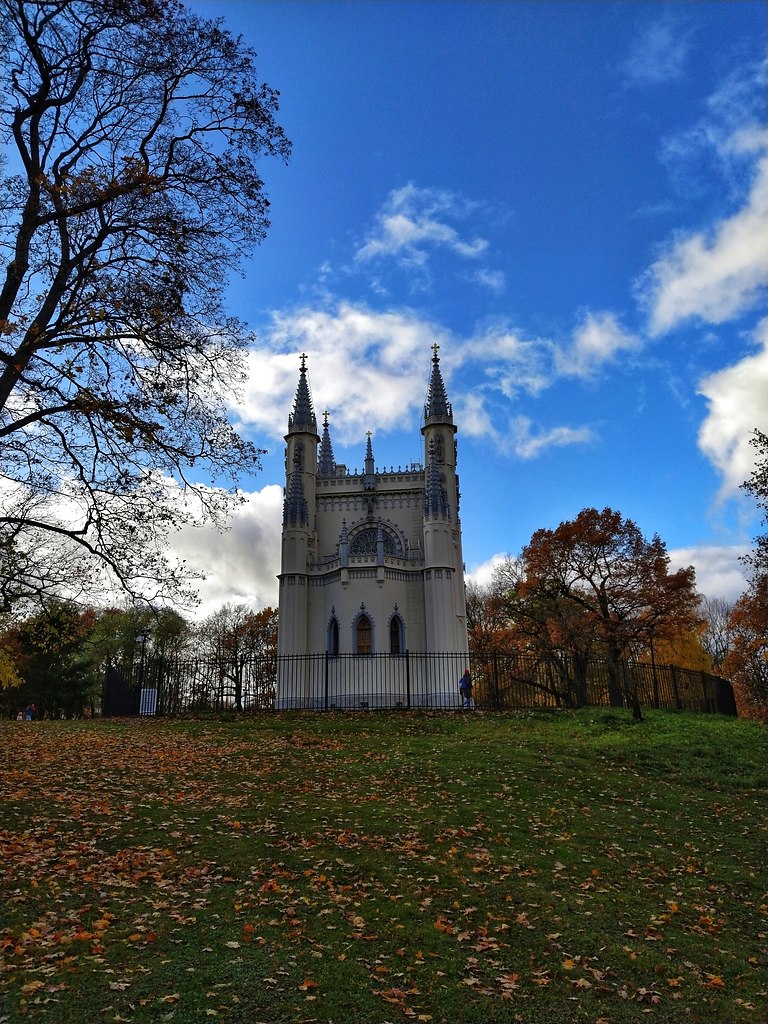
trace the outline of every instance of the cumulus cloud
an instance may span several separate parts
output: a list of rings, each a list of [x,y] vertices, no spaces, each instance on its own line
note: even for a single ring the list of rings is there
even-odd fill
[[[587,313],[574,332],[570,346],[559,349],[555,360],[558,371],[564,376],[591,377],[607,363],[614,361],[620,354],[635,351],[641,347],[641,340],[635,335],[625,330],[619,323],[614,313],[604,311],[596,313]]]
[[[632,42],[628,55],[620,67],[628,85],[643,86],[665,83],[680,78],[684,71],[689,51],[691,32],[682,25],[679,19],[671,17],[666,13],[644,26]]]
[[[768,412],[768,318],[764,318],[754,335],[760,349],[728,367],[709,375],[700,382],[698,390],[708,402],[708,413],[700,429],[698,441],[700,449],[722,475],[721,497],[728,497],[737,493],[740,486],[751,474],[755,464],[755,451],[749,440],[756,428],[764,429]]]
[[[372,287],[382,295],[386,289],[380,275],[387,265],[407,271],[410,291],[428,291],[432,284],[430,262],[441,252],[458,260],[463,267],[457,272],[460,278],[495,294],[501,293],[506,287],[506,278],[502,271],[488,267],[489,241],[470,227],[470,220],[482,212],[482,205],[468,200],[457,193],[442,189],[422,187],[410,183],[391,192],[380,211],[375,216],[373,226],[353,256],[357,267],[375,267],[379,272],[372,282]]]
[[[637,296],[648,316],[648,329],[653,336],[662,335],[692,317],[717,325],[754,309],[764,296],[768,277],[768,136],[764,121],[764,98],[766,62],[748,64],[734,71],[707,100],[705,114],[689,129],[664,140],[661,157],[686,194],[704,187],[700,168],[715,168],[716,179],[708,172],[706,182],[715,180],[729,211],[709,226],[677,233],[664,245],[655,261],[637,283]]]
[[[230,520],[228,530],[221,532],[210,526],[198,527],[186,526],[172,538],[170,546],[174,555],[183,560],[192,571],[205,573],[205,578],[197,584],[201,604],[194,614],[198,618],[219,609],[225,602],[244,603],[256,611],[268,606],[276,607],[278,600],[278,583],[276,577],[280,570],[282,506],[282,486],[271,484],[260,490],[244,494],[245,502],[237,508]]]
[[[261,345],[249,353],[249,375],[235,412],[242,424],[275,438],[283,435],[298,381],[299,353],[306,352],[313,397],[318,415],[326,408],[331,412],[334,438],[345,444],[358,440],[369,429],[386,431],[415,421],[424,403],[426,357],[433,343],[446,344],[451,336],[444,328],[405,309],[379,312],[342,302],[333,309],[302,308],[291,312],[277,312],[261,336]]]
[[[557,347],[552,341],[497,324],[480,329],[468,337],[461,337],[405,308],[380,312],[343,302],[330,309],[305,308],[275,314],[260,337],[260,345],[249,353],[250,373],[234,411],[244,429],[256,436],[282,437],[294,396],[302,351],[307,354],[310,384],[318,417],[328,408],[335,443],[346,445],[358,442],[367,430],[386,432],[417,423],[423,408],[430,347],[436,342],[441,346],[441,367],[465,435],[491,439],[507,452],[529,460],[550,447],[590,441],[591,430],[581,427],[559,426],[537,431],[531,419],[513,418],[514,408],[524,396],[537,397],[563,373]],[[608,314],[601,314],[578,333],[569,365],[594,366],[635,343]],[[458,379],[464,383],[463,389],[451,385]]]
[[[551,340],[535,336],[529,338],[521,331],[502,324],[484,326],[461,344],[460,359],[463,364],[477,364],[492,387],[511,400],[524,393],[535,396],[550,386],[554,381],[553,362],[555,349]]]
[[[523,416],[517,416],[510,422],[511,430],[509,441],[511,448],[518,457],[525,460],[536,458],[546,449],[587,443],[593,439],[592,430],[587,427],[574,428],[566,426],[558,426],[547,429],[536,430],[530,418]]]
[[[709,230],[678,235],[652,265],[640,283],[641,300],[649,309],[649,332],[655,336],[665,333],[690,317],[696,317],[710,324],[719,324],[736,317],[756,306],[768,283],[768,155],[761,158],[746,204],[738,212],[721,220]]]
[[[722,598],[732,603],[746,590],[746,579],[743,564],[739,561],[750,549],[745,546],[712,546],[703,545],[692,547],[669,550],[670,568],[674,571],[691,565],[695,567],[697,591],[709,598]]]
[[[483,562],[470,567],[466,574],[466,581],[481,587],[486,587],[491,584],[496,567],[502,563],[509,557],[509,553],[496,553]]]
[[[506,277],[502,271],[489,269],[484,267],[476,269],[466,275],[469,280],[496,294],[502,293],[506,287]]]
[[[449,221],[464,220],[473,206],[452,192],[433,188],[420,188],[411,183],[390,193],[387,201],[376,217],[376,226],[356,253],[356,259],[361,262],[384,256],[396,258],[406,264],[420,266],[426,262],[431,249],[444,248],[463,258],[475,258],[485,252],[489,243],[481,237],[464,238]]]

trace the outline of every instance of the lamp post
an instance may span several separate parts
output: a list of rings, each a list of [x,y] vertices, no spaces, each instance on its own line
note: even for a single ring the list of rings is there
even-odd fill
[[[136,641],[140,646],[139,672],[138,674],[139,692],[143,689],[144,682],[146,643],[148,638],[148,634],[146,629],[142,628],[136,636]]]

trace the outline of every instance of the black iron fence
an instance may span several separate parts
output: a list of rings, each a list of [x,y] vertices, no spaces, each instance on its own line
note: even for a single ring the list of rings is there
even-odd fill
[[[546,707],[631,706],[737,714],[733,691],[728,681],[701,671],[625,661],[613,666],[599,660],[577,667],[564,658],[545,661],[526,654],[493,651],[471,655],[407,652],[401,655],[341,655],[271,656],[223,661],[147,657],[133,666],[111,666],[107,672],[102,703],[103,715],[168,715],[204,711],[354,710],[410,708],[459,709],[463,706],[457,681],[468,666],[473,680],[473,705],[479,709],[511,711]]]

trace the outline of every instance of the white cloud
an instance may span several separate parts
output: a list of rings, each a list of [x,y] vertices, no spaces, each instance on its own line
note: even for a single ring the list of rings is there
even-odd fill
[[[739,559],[749,552],[749,548],[745,546],[710,546],[703,545],[669,550],[670,567],[673,571],[693,564],[696,571],[696,585],[699,592],[708,598],[721,598],[733,603],[746,590],[746,580],[744,568]]]
[[[665,12],[662,16],[645,26],[632,43],[629,54],[621,66],[627,84],[640,86],[664,83],[680,78],[683,73],[689,50],[690,32],[683,28],[679,20],[671,17]]]
[[[549,447],[583,443],[593,438],[589,428],[562,426],[537,431],[531,419],[511,415],[522,394],[535,397],[551,385],[561,371],[557,347],[547,338],[526,338],[515,330],[494,324],[464,339],[406,309],[379,312],[342,302],[335,309],[302,308],[289,313],[274,313],[272,323],[260,335],[261,348],[251,350],[249,377],[235,412],[246,431],[278,440],[283,435],[296,390],[300,352],[307,353],[309,377],[317,419],[328,408],[334,443],[345,445],[359,442],[367,430],[384,432],[415,424],[421,415],[425,396],[430,350],[435,340],[441,347],[441,368],[464,435],[491,439],[500,449],[525,459],[534,458]],[[579,330],[570,365],[593,366],[635,343],[609,314],[600,314]]]
[[[462,396],[458,396],[458,400],[454,401],[453,405],[457,413],[457,417],[461,424],[462,434],[471,437],[489,438],[498,441],[497,433],[494,427],[491,415],[487,407],[483,394],[479,391],[474,391]]]
[[[481,587],[486,587],[491,584],[496,567],[501,564],[509,557],[509,553],[496,553],[484,562],[471,567],[469,571],[465,574],[467,582],[472,583]]]
[[[531,420],[524,416],[519,416],[512,419],[509,444],[511,448],[518,457],[526,460],[538,457],[545,449],[587,443],[593,439],[592,431],[588,427],[574,428],[559,425],[546,430],[535,431]]]
[[[299,353],[306,352],[311,389],[318,419],[326,407],[330,412],[334,439],[345,444],[360,440],[366,430],[387,431],[414,421],[424,404],[427,369],[431,345],[436,341],[447,349],[455,347],[447,330],[406,310],[375,312],[363,307],[341,302],[336,309],[301,309],[288,313],[274,313],[272,323],[261,335],[262,347],[249,353],[249,377],[235,412],[243,424],[276,438],[284,434],[298,379]]]
[[[243,603],[256,610],[269,606],[276,607],[278,600],[278,583],[276,577],[280,570],[282,506],[283,495],[281,486],[273,484],[244,495],[246,501],[236,509],[230,520],[230,529],[220,532],[212,526],[198,527],[187,526],[171,538],[170,546],[174,555],[185,561],[191,570],[203,572],[206,578],[197,584],[201,603],[194,617],[202,617],[216,610],[226,602]]]
[[[552,362],[555,347],[549,340],[537,337],[527,338],[514,328],[509,328],[504,325],[492,325],[477,332],[461,345],[460,358],[463,363],[475,363],[482,367],[482,371],[489,384],[507,398],[513,399],[522,393],[537,395],[550,386],[554,378]]]
[[[585,444],[593,440],[593,432],[587,427],[556,426],[546,429],[537,429],[529,416],[510,416],[508,408],[502,411],[489,408],[489,395],[481,390],[476,390],[469,394],[458,398],[454,405],[463,436],[482,438],[494,446],[494,450],[526,461],[538,457],[550,448]]]
[[[419,188],[411,183],[392,192],[383,208],[376,217],[376,227],[356,253],[356,259],[361,262],[380,257],[394,257],[408,265],[421,266],[428,260],[430,249],[445,248],[460,257],[473,259],[484,253],[488,246],[487,240],[477,237],[466,239],[448,221],[465,219],[472,206],[452,192],[431,188]]]
[[[649,330],[655,336],[665,333],[690,317],[697,317],[708,323],[718,324],[734,318],[750,310],[756,305],[768,282],[768,157],[762,157],[746,204],[735,215],[723,219],[707,232],[701,231],[675,238],[658,260],[651,266],[640,282],[641,301],[649,308]]]
[[[469,280],[480,285],[489,291],[500,295],[506,288],[506,278],[503,272],[498,270],[492,270],[488,268],[477,268],[467,275]]]
[[[764,115],[766,62],[746,64],[730,74],[707,100],[705,115],[691,128],[664,140],[661,156],[686,196],[716,184],[722,202],[728,202],[731,211],[706,228],[678,232],[664,247],[657,259],[636,284],[638,299],[648,313],[650,334],[657,336],[673,329],[688,318],[697,317],[707,323],[719,324],[750,311],[759,304],[768,283],[768,138]]]
[[[755,464],[755,450],[749,442],[755,428],[764,429],[768,415],[768,318],[764,318],[754,336],[760,346],[759,351],[703,379],[699,384],[698,390],[708,401],[708,413],[700,429],[698,441],[700,449],[722,474],[721,497],[728,497],[737,493],[740,486],[751,474]]]
[[[560,374],[567,376],[590,377],[606,363],[614,361],[619,354],[637,350],[641,345],[640,338],[623,329],[612,312],[603,311],[598,313],[587,313],[582,322],[573,333],[573,340],[570,347],[560,349],[556,355],[556,366]]]

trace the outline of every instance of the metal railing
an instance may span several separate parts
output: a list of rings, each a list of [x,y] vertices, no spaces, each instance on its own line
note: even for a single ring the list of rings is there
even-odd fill
[[[456,711],[463,706],[457,683],[466,666],[471,669],[475,707],[486,710],[512,711],[546,707],[631,706],[737,714],[730,682],[707,673],[669,666],[627,662],[612,667],[601,661],[593,661],[578,671],[567,658],[545,661],[526,654],[491,651],[471,654],[406,652],[400,655],[343,655],[265,656],[230,660],[154,658],[150,655],[133,665],[108,668],[101,708],[106,716],[139,714],[168,715],[207,711],[353,710],[430,708]]]

